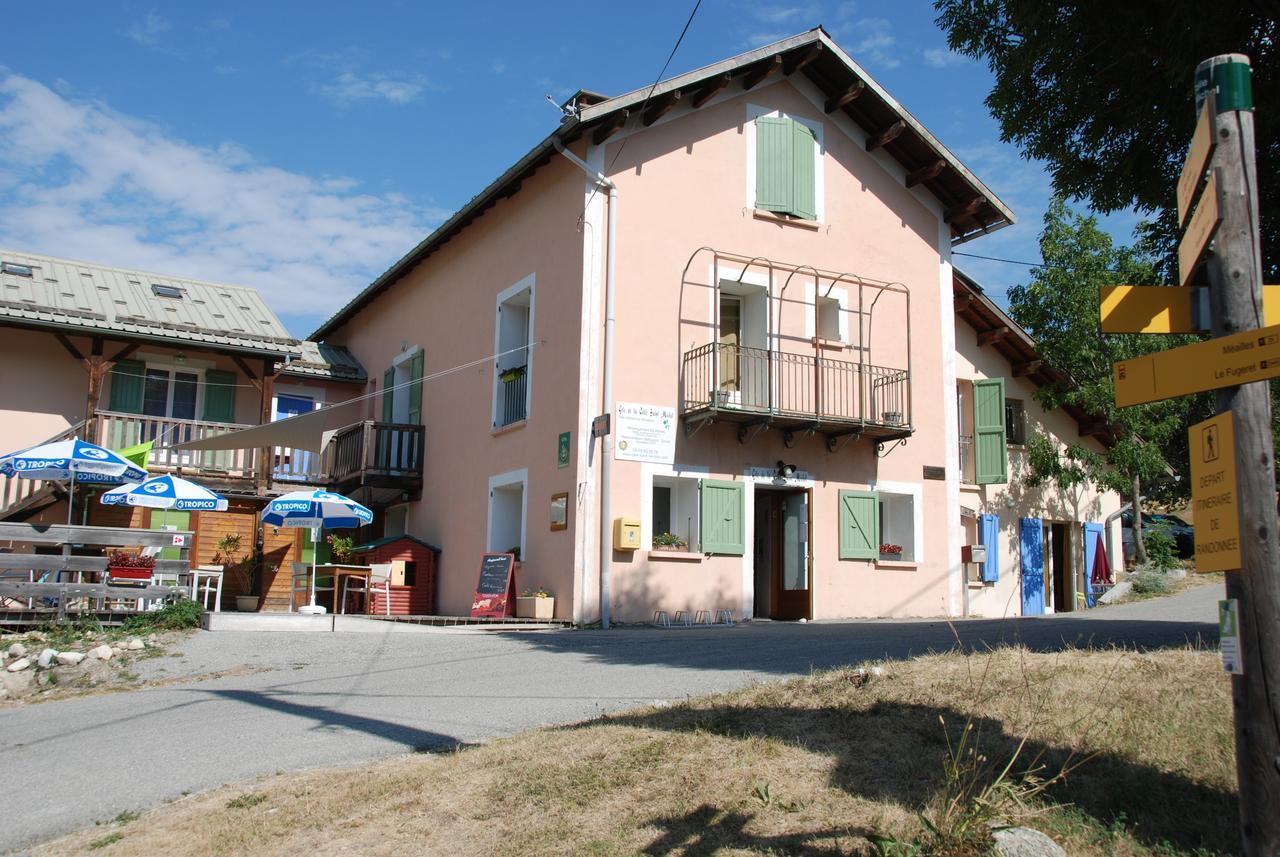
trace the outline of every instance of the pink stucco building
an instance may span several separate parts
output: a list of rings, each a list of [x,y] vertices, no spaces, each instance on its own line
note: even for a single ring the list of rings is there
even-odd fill
[[[959,324],[953,246],[1012,222],[1013,213],[819,28],[615,99],[580,91],[555,131],[315,332],[312,338],[343,346],[367,368],[385,420],[425,426],[422,499],[389,504],[382,514],[387,532],[406,531],[442,547],[436,610],[467,613],[481,553],[519,549],[519,589],[544,587],[557,597],[556,616],[577,621],[649,621],[656,612],[732,610],[734,617],[813,618],[1036,612],[1009,593],[1037,550],[1014,519],[1053,519],[1047,531],[1065,561],[1053,567],[1067,581],[1058,608],[1072,609],[1084,558],[1081,524],[1111,511],[1098,496],[1067,508],[1053,498],[1001,490],[1021,452],[1009,446],[1005,393],[1027,402],[1023,415],[1067,443],[1092,431],[1104,443],[1107,427],[1080,428],[1087,415],[1039,414],[1029,401],[1036,377]],[[999,539],[994,574],[961,564],[962,545]],[[637,415],[656,426],[652,445],[633,434]],[[966,466],[961,434],[977,418]],[[1009,386],[983,383],[1015,371]],[[976,387],[986,405],[965,404]],[[983,533],[983,515],[1003,521]]]

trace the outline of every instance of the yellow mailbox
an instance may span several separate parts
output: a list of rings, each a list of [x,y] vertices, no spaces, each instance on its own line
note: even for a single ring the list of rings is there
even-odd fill
[[[613,546],[615,550],[630,551],[640,549],[640,520],[633,518],[622,517],[615,519],[613,534]]]

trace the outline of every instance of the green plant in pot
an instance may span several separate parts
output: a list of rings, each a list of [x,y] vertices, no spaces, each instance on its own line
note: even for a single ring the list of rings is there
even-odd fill
[[[528,618],[545,621],[553,618],[555,599],[543,586],[533,590],[526,589],[516,598],[517,616],[523,618]]]
[[[653,541],[654,550],[673,551],[683,551],[688,549],[688,541],[670,532],[663,532],[654,536]]]
[[[214,562],[224,566],[224,572],[237,582],[237,590],[241,593],[236,596],[237,612],[255,612],[258,606],[257,585],[257,561],[252,553],[244,553],[242,545],[242,536],[238,533],[227,533],[220,538],[215,547]]]
[[[325,536],[330,548],[330,555],[333,561],[340,564],[347,564],[351,561],[354,545],[354,537],[336,534],[330,534]]]

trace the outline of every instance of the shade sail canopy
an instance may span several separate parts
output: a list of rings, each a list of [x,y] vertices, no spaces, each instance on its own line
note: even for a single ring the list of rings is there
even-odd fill
[[[219,435],[176,444],[173,448],[181,450],[222,450],[282,447],[322,452],[329,433],[361,417],[365,401],[357,401],[328,407],[269,423]]]

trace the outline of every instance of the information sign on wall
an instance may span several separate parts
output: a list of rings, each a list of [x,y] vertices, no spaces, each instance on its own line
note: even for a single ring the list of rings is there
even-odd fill
[[[667,464],[674,464],[676,436],[676,413],[673,407],[617,402],[615,425],[615,459]]]

